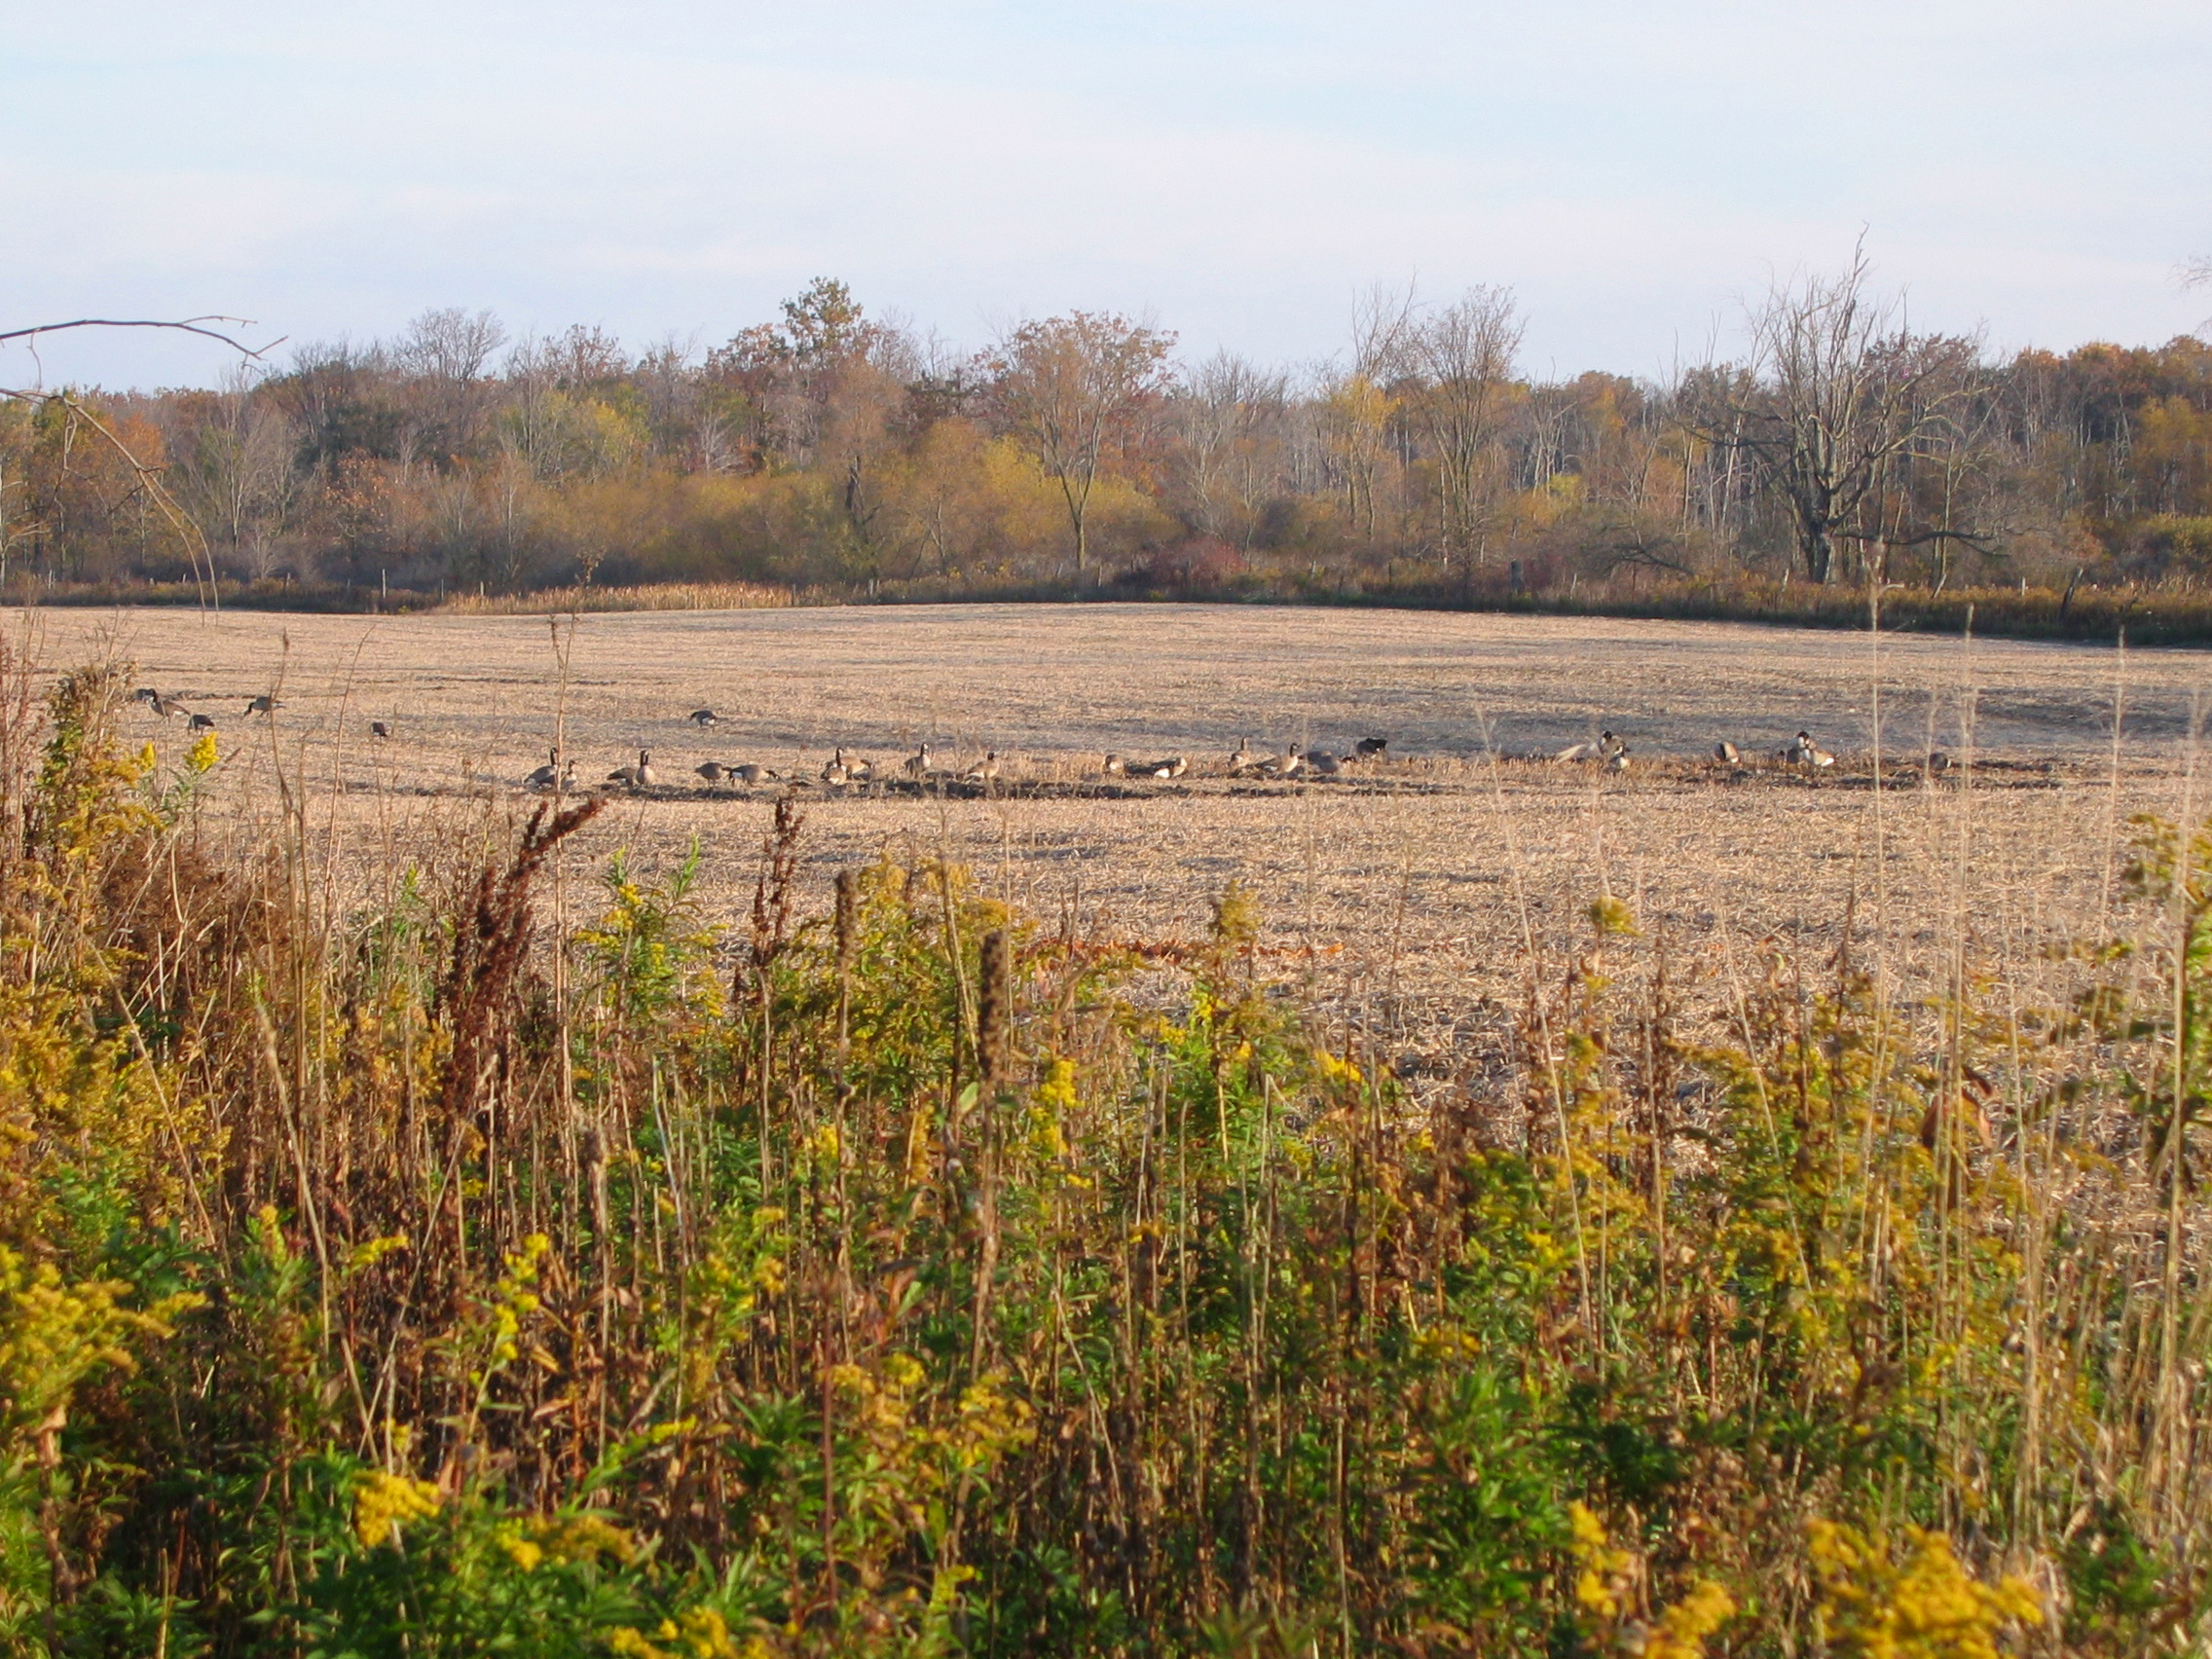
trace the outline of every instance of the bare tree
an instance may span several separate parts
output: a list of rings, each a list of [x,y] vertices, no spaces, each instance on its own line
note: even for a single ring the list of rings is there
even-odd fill
[[[1066,316],[1020,323],[988,354],[984,365],[1001,422],[1031,448],[1061,492],[1070,522],[1078,578],[1088,571],[1088,508],[1101,467],[1110,448],[1125,447],[1143,414],[1168,387],[1167,360],[1174,336],[1114,314],[1077,312]]]
[[[1265,372],[1235,354],[1223,350],[1194,371],[1175,393],[1173,408],[1180,472],[1197,527],[1209,535],[1232,536],[1248,549],[1275,473],[1271,454],[1287,400],[1287,381],[1280,372]]]
[[[1936,540],[1982,541],[1986,534],[1946,523],[1906,527],[1884,524],[1879,508],[1899,470],[1924,455],[1972,399],[1978,380],[1978,346],[1970,340],[1911,333],[1898,304],[1869,294],[1870,267],[1862,248],[1842,276],[1775,287],[1751,317],[1752,378],[1708,412],[1704,436],[1748,456],[1784,505],[1807,577],[1825,584],[1834,575],[1838,543],[1909,545]]]
[[[488,309],[470,313],[461,307],[427,310],[412,321],[392,353],[401,369],[417,379],[428,392],[432,417],[442,425],[446,448],[458,455],[475,443],[488,367],[506,335],[502,326]]]
[[[1511,387],[1524,328],[1510,289],[1475,286],[1455,303],[1419,319],[1408,335],[1408,355],[1426,383],[1419,409],[1437,462],[1440,546],[1447,566],[1456,560],[1470,567],[1481,547],[1486,528],[1487,465],[1498,436],[1506,395]]]

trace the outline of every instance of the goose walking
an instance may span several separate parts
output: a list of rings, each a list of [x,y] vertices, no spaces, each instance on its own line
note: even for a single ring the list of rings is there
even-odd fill
[[[703,707],[693,711],[687,718],[694,723],[703,728],[718,724],[720,719],[711,707]]]
[[[1740,757],[1739,751],[1733,743],[1723,740],[1715,744],[1712,753],[1714,759],[1724,764],[1736,764]]]
[[[694,768],[695,773],[710,785],[719,784],[733,776],[732,770],[719,761],[709,760]]]
[[[271,694],[264,694],[251,699],[244,710],[245,714],[271,714],[276,710],[284,706],[281,700]]]
[[[637,764],[618,768],[607,775],[606,782],[635,790],[653,786],[659,782],[659,773],[651,766],[649,750],[641,749]]]
[[[217,723],[212,717],[204,713],[196,712],[191,715],[188,721],[188,729],[195,731],[213,731],[217,729]]]
[[[726,775],[749,786],[779,780],[783,774],[758,763],[745,762],[729,768]]]
[[[1267,763],[1269,772],[1275,777],[1286,778],[1294,776],[1305,770],[1307,765],[1305,757],[1294,750],[1286,748],[1283,753]]]

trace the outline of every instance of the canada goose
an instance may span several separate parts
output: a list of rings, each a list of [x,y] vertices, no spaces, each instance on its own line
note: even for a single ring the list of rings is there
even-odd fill
[[[694,768],[696,774],[710,784],[718,784],[732,776],[732,769],[727,767],[717,761],[709,760]]]
[[[780,779],[782,773],[756,763],[745,762],[728,769],[727,775],[748,786]]]
[[[1233,774],[1248,770],[1258,764],[1260,758],[1250,746],[1248,738],[1240,736],[1238,748],[1229,756],[1228,765]]]
[[[1334,777],[1340,775],[1343,769],[1343,758],[1328,751],[1317,748],[1309,751],[1305,756],[1306,767],[1317,777]]]
[[[247,704],[244,713],[249,714],[270,714],[283,706],[282,702],[272,694],[264,694],[254,698]]]
[[[1119,754],[1108,754],[1103,758],[1101,769],[1102,774],[1108,776],[1126,776],[1128,772],[1127,762]]]
[[[1791,763],[1811,766],[1817,768],[1832,766],[1835,758],[1833,754],[1821,749],[1814,741],[1809,732],[1801,729],[1783,755]]]
[[[1630,763],[1629,754],[1625,746],[1615,750],[1607,756],[1606,766],[1609,771],[1620,772],[1627,770]]]
[[[608,775],[606,781],[632,789],[650,787],[659,782],[659,775],[651,765],[649,750],[641,750],[636,765],[618,768]]]
[[[1383,757],[1389,741],[1386,737],[1373,736],[1358,740],[1354,747],[1355,756],[1361,759],[1375,759]]]
[[[1286,748],[1283,754],[1267,762],[1268,768],[1273,776],[1286,778],[1296,775],[1306,769],[1306,758],[1294,750]]]
[[[998,779],[1001,764],[994,749],[986,752],[985,758],[963,774],[963,781],[974,783],[987,783]]]
[[[148,687],[142,695],[149,709],[159,717],[166,719],[171,716],[185,712],[180,702],[164,696],[157,690]]]
[[[216,721],[212,717],[203,713],[195,713],[190,716],[188,729],[198,731],[212,731],[217,729]]]
[[[843,787],[853,781],[853,773],[846,756],[846,750],[841,746],[836,749],[831,760],[824,766],[820,774],[821,782],[830,787]]]
[[[1932,773],[1947,771],[1952,763],[1947,754],[1941,751],[1932,751],[1927,759],[1927,770]]]
[[[703,707],[693,711],[687,718],[702,728],[718,724],[719,718],[712,708]]]
[[[369,727],[371,735],[379,739],[388,739],[391,735],[390,727],[387,722],[381,720],[372,720]]]
[[[872,781],[875,775],[874,764],[870,758],[850,756],[841,748],[838,752],[838,758],[845,768],[847,776],[852,782],[865,783]]]
[[[1174,779],[1183,776],[1188,766],[1186,757],[1179,755],[1164,759],[1128,768],[1132,774],[1161,779]]]
[[[1598,740],[1574,744],[1557,753],[1554,757],[1557,761],[1573,762],[1605,758],[1623,750],[1625,746],[1610,730],[1604,730]]]
[[[562,776],[558,748],[549,750],[547,763],[535,769],[523,780],[523,787],[534,790],[551,789]],[[573,762],[570,761],[570,768],[572,772]]]
[[[1713,758],[1724,764],[1736,764],[1740,757],[1738,748],[1732,743],[1724,740],[1716,743],[1713,751]]]
[[[906,759],[903,768],[906,775],[917,780],[928,778],[932,770],[932,756],[929,745],[923,742],[916,754]]]

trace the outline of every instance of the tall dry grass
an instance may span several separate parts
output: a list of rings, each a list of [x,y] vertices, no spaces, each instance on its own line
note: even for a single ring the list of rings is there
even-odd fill
[[[845,868],[820,915],[802,903],[803,809],[779,806],[738,927],[701,920],[701,864],[578,870],[566,851],[593,800],[469,822],[357,905],[334,898],[309,767],[269,741],[278,804],[245,839],[215,834],[200,810],[214,740],[166,770],[119,737],[117,670],[87,666],[43,696],[13,658],[0,679],[0,1641],[21,1653],[1788,1653],[2186,1652],[2202,1640],[2212,1453],[2202,1434],[2212,1319],[2199,1139],[2212,1040],[2212,838],[2166,824],[2118,825],[2110,904],[2077,936],[1974,914],[1962,877],[1950,912],[1920,918],[1944,967],[1931,987],[1897,971],[1878,889],[1821,945],[1779,935],[1694,954],[1623,898],[1600,891],[1563,926],[1525,913],[1515,1065],[1418,1111],[1394,1081],[1381,1032],[1275,977],[1260,906],[1232,885],[1167,998],[1125,947],[1014,912],[941,857]],[[1974,820],[1972,771],[1930,798],[1961,867]]]

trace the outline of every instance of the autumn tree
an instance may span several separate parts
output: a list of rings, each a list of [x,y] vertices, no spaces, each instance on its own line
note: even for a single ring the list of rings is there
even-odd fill
[[[1088,513],[1102,468],[1118,451],[1126,451],[1146,417],[1171,386],[1168,359],[1175,336],[1111,313],[1076,312],[1064,316],[1025,322],[1011,331],[984,359],[992,404],[1003,425],[1032,451],[1062,496],[1071,532],[1076,575],[1082,578],[1089,569]]]

